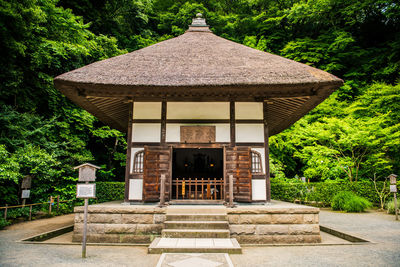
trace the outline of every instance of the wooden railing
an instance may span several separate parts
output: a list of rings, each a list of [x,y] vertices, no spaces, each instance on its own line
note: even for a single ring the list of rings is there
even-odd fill
[[[173,187],[173,196],[176,200],[180,199],[205,200],[224,200],[224,180],[221,178],[174,178],[172,183]]]

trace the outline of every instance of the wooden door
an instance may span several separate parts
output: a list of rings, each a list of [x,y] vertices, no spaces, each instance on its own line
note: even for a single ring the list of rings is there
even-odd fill
[[[233,191],[234,201],[243,202],[251,202],[252,197],[251,182],[251,149],[248,147],[235,147],[231,148],[227,147],[225,153],[225,166],[226,174],[225,193],[227,202],[229,198],[229,175],[233,175]]]
[[[148,146],[144,148],[144,155],[143,178],[143,201],[160,201],[160,187],[161,175],[164,174],[166,178],[165,191],[166,189],[165,195],[166,201],[169,201],[170,196],[171,166],[171,160],[172,154],[170,148],[162,147],[152,147]]]

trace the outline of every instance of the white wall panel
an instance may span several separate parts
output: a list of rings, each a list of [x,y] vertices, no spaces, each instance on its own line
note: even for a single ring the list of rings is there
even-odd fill
[[[143,180],[141,179],[130,179],[129,182],[129,197],[128,195],[129,200],[142,200],[143,184]]]
[[[246,143],[253,142],[251,143],[258,142],[264,142],[264,128],[263,124],[236,124],[236,142],[241,143]]]
[[[161,127],[161,123],[134,123],[132,127],[132,142],[160,142]]]
[[[229,119],[229,102],[167,102],[167,119]]]
[[[235,105],[235,118],[238,119],[263,119],[263,103],[261,102],[236,102]]]
[[[134,107],[133,112],[134,110],[133,117],[135,119],[161,119],[161,102],[134,102]]]
[[[166,142],[180,142],[180,124],[167,124],[166,127]]]
[[[215,124],[216,128],[216,142],[230,142],[230,124]]]
[[[266,184],[264,179],[253,179],[252,182],[252,200],[266,200]]]

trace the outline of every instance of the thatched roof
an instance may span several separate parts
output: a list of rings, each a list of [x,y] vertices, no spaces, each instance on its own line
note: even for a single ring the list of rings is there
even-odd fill
[[[285,123],[289,118],[285,118],[276,129],[271,129],[271,134],[281,131],[306,113],[324,99],[337,88],[343,84],[342,80],[324,71],[275,55],[257,50],[214,35],[207,27],[190,27],[185,34],[130,53],[97,62],[69,72],[56,77],[54,81],[57,88],[75,102],[108,124],[121,130],[125,130],[127,126],[127,109],[124,101],[131,97],[138,101],[142,100],[146,101],[160,99],[198,99],[205,96],[216,101],[230,98],[240,101],[251,101],[257,99],[272,98],[307,97],[290,117],[290,123]],[[107,100],[113,102],[115,107],[120,106],[118,118],[108,113],[107,109],[101,108]],[[318,96],[314,100],[310,102],[312,96]]]

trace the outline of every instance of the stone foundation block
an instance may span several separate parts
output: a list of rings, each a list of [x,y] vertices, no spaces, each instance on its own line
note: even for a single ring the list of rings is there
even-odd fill
[[[87,227],[87,233],[90,234],[101,234],[105,233],[104,224],[88,224]],[[83,223],[75,223],[74,226],[74,233],[77,233],[82,234],[83,232]]]
[[[317,224],[298,224],[296,225],[289,225],[289,234],[294,235],[302,235],[319,234],[320,232],[319,225]]]
[[[304,240],[302,241],[305,243],[321,243],[321,237],[318,233],[318,235],[307,235],[303,236]]]
[[[243,214],[239,216],[239,223],[242,224],[270,224],[272,221],[272,215],[270,214],[255,214],[253,215]]]
[[[163,225],[161,224],[137,224],[137,228],[136,233],[141,234],[147,234],[145,235],[152,234],[161,234],[162,228],[163,230]]]
[[[84,218],[84,214],[82,213],[75,213],[74,222],[75,223],[83,223]]]
[[[302,224],[303,222],[303,214],[272,214],[272,221],[270,221],[274,224]]]
[[[144,244],[151,243],[152,240],[154,240],[155,236],[147,235],[131,235],[125,234],[127,235],[121,235],[120,238],[120,243],[131,243]]]
[[[271,235],[231,235],[231,238],[236,238],[239,243],[242,244],[273,244],[273,236]]]
[[[269,225],[257,225],[256,228],[256,232],[254,232],[258,235],[288,235],[289,233],[289,226],[287,225],[277,225],[271,224]]]
[[[126,224],[133,224],[137,223],[146,224],[152,224],[153,222],[153,214],[122,214],[122,219],[121,223]]]
[[[104,230],[106,234],[116,234],[131,233],[135,233],[137,230],[137,225],[135,224],[105,224],[105,228]]]
[[[230,232],[231,234],[235,234],[239,235],[244,234],[248,235],[249,234],[254,234],[256,226],[254,225],[230,225],[229,228],[230,228]]]
[[[302,243],[304,242],[304,236],[302,235],[274,235],[273,238],[273,243],[277,243],[278,244],[280,243],[285,244]]]
[[[154,214],[153,219],[153,223],[157,224],[164,223],[164,222],[166,219],[166,215],[164,214]]]
[[[303,218],[304,223],[308,223],[313,224],[318,223],[318,221],[319,215],[317,214],[305,214],[304,213]]]
[[[240,215],[228,215],[228,220],[229,224],[239,224],[239,221]]]
[[[88,216],[88,223],[106,223],[117,224],[122,223],[122,215],[120,214],[99,214],[89,213]]]

